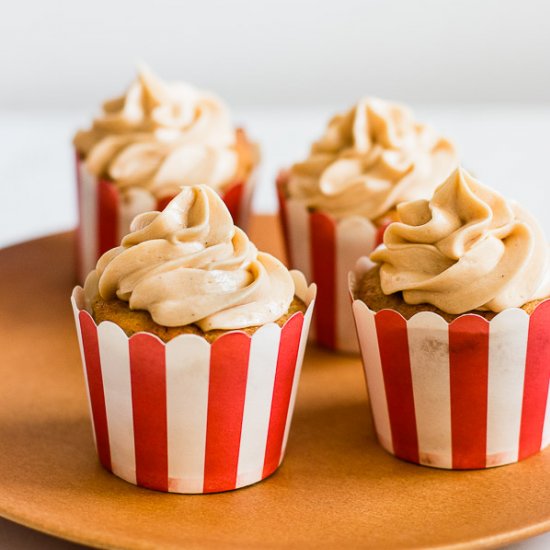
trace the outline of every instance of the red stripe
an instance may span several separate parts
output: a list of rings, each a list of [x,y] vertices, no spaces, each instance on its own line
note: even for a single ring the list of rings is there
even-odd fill
[[[263,471],[262,477],[265,478],[276,470],[280,462],[283,442],[294,378],[304,316],[300,313],[292,317],[285,325],[281,333],[272,400]]]
[[[285,189],[288,178],[286,173],[282,172],[277,176],[276,186],[279,205],[279,216],[284,239],[285,250],[287,263],[288,266],[293,266],[289,236],[288,225],[288,217],[286,203],[286,198]]]
[[[419,456],[415,411],[406,322],[402,316],[395,312],[386,309],[376,314],[375,321],[382,368],[392,435],[393,450],[396,456],[412,462],[419,462]]]
[[[77,280],[81,283],[84,279],[81,254],[83,253],[82,248],[82,183],[80,175],[80,164],[81,162],[79,154],[75,151],[76,182],[77,186],[77,199],[78,223],[76,232],[75,245],[74,252],[75,250],[75,268]]]
[[[98,339],[97,328],[91,316],[86,311],[80,311],[79,316],[85,362],[85,368],[87,377],[89,394],[98,455],[101,463],[106,469],[111,470],[110,446],[109,441],[106,409],[101,367]]]
[[[113,183],[103,180],[98,180],[97,186],[98,190],[98,211],[97,223],[98,239],[98,254],[99,256],[120,244],[120,237],[118,233],[119,213],[119,193],[117,187]]]
[[[389,221],[384,221],[377,229],[375,241],[375,247],[376,247],[384,242],[383,241],[384,234],[387,228],[392,222],[392,220],[387,220]]]
[[[240,182],[231,185],[229,189],[224,193],[222,197],[224,202],[228,208],[234,221],[236,225],[241,225],[241,208],[242,198],[244,187],[244,183]]]
[[[550,372],[550,301],[547,301],[537,307],[530,317],[524,383],[522,413],[519,446],[519,456],[520,460],[539,451],[541,447],[547,401]]]
[[[311,260],[313,279],[316,283],[318,288],[315,319],[316,333],[317,342],[321,345],[330,348],[334,348],[336,344],[335,326],[336,322],[336,264],[337,260],[336,249],[336,225],[334,220],[325,214],[316,212],[310,215],[311,255]]]
[[[204,482],[204,492],[216,492],[234,489],[236,484],[240,442],[247,380],[250,343],[250,337],[243,333],[233,333],[222,336],[212,344],[211,349],[208,403]]]
[[[137,484],[149,488],[164,491],[168,491],[168,463],[166,395],[165,348],[163,343],[153,336],[148,334],[138,334],[129,339],[131,383]]]
[[[449,326],[450,393],[451,405],[452,451],[453,469],[486,468],[488,376],[489,324],[485,319],[475,315],[465,315],[452,322]]]
[[[171,196],[166,196],[161,198],[157,200],[157,204],[156,209],[159,211],[163,211],[166,207],[171,201],[174,197],[173,195],[169,195]]]

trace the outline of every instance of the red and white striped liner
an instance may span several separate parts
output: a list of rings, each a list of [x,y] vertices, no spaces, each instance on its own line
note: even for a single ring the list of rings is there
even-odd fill
[[[90,173],[85,164],[76,153],[77,196],[79,220],[76,257],[77,281],[82,282],[90,271],[94,268],[100,256],[108,250],[119,245],[121,240],[130,231],[130,223],[136,215],[147,211],[163,209],[174,196],[169,196],[158,199],[147,190],[139,188],[132,189],[121,195],[116,185],[107,180],[100,179]],[[256,178],[255,170],[246,182],[236,182],[224,191],[222,197],[237,225],[246,230],[249,219],[252,199]]]
[[[516,462],[536,453],[550,443],[550,403],[548,397],[550,374],[550,300],[541,303],[530,316],[525,311],[516,308],[505,310],[489,321],[476,314],[466,314],[449,323],[433,312],[419,312],[407,321],[398,312],[387,310],[372,312],[362,300],[354,300],[353,307],[376,431],[381,445],[392,454],[408,461],[429,466],[452,469],[472,469],[492,467]],[[350,278],[350,292],[354,290],[356,277],[352,274]]]
[[[310,211],[302,201],[290,198],[286,194],[285,189],[288,178],[286,172],[280,172],[277,182],[279,205],[279,214],[283,230],[288,264],[292,267],[303,272],[308,280],[313,280],[318,286],[316,313],[313,320],[312,336],[320,346],[341,351],[355,353],[359,352],[353,318],[350,306],[348,286],[348,275],[360,257],[369,254],[381,242],[385,227],[377,228],[370,220],[357,216],[337,220],[327,213]]]
[[[100,462],[105,468],[128,482],[159,491],[183,493],[207,493],[231,490],[255,483],[269,476],[278,468],[284,456],[315,297],[315,284],[308,287],[302,274],[292,271],[298,294],[308,305],[306,314],[296,313],[281,327],[274,323],[267,324],[251,336],[239,331],[228,332],[211,344],[197,335],[180,335],[166,344],[152,334],[140,333],[128,338],[119,326],[111,322],[96,324],[84,307],[83,290],[77,286],[73,292],[72,302],[84,369],[95,441]]]

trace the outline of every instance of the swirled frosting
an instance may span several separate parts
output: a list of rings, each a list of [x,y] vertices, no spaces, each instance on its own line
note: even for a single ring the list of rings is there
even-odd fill
[[[162,212],[149,212],[136,216],[131,227],[131,233],[124,237],[120,246],[109,251],[102,256],[86,281],[85,290],[88,302],[93,302],[99,296],[106,300],[116,297],[129,303],[130,308],[148,311],[156,323],[169,327],[180,326],[195,323],[204,331],[215,329],[236,329],[265,324],[276,320],[287,312],[295,293],[293,278],[282,263],[271,255],[259,252],[242,230],[234,226],[229,212],[219,196],[208,186],[184,187]]]
[[[453,145],[430,127],[416,122],[411,112],[404,106],[373,98],[364,98],[350,111],[332,118],[322,138],[313,144],[308,159],[292,166],[287,188],[289,196],[305,201],[308,207],[327,212],[338,218],[358,215],[373,220],[382,216],[402,201],[429,197],[437,185],[443,181],[457,165],[457,156]]]
[[[142,69],[124,96],[104,102],[102,114],[94,120],[91,130],[77,132],[74,141],[75,147],[84,158],[90,172],[100,177],[106,177],[121,187],[136,186],[146,187],[157,195],[176,194],[181,186],[204,183],[218,190],[233,179],[238,167],[238,155],[236,149],[236,133],[225,105],[215,96],[182,83],[167,84],[161,81],[147,69]]]
[[[371,260],[381,263],[380,274],[382,290],[386,295],[402,291],[404,300],[410,304],[429,303],[450,314],[458,314],[479,309],[498,312],[511,307],[519,307],[532,300],[544,298],[550,294],[550,269],[548,244],[537,221],[517,204],[505,200],[500,194],[476,180],[459,167],[436,191],[431,200],[421,200],[404,203],[397,207],[401,222],[392,223],[385,232],[384,244],[371,254]]]

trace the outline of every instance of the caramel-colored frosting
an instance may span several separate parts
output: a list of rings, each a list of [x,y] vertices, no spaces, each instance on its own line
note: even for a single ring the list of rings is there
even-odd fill
[[[550,293],[550,277],[549,248],[538,222],[516,203],[506,201],[500,194],[479,182],[459,167],[436,191],[431,200],[421,200],[404,203],[397,207],[401,222],[392,223],[385,232],[383,244],[371,254],[371,259],[381,264],[380,275],[382,290],[386,295],[402,291],[404,300],[410,304],[429,303],[450,314],[459,314],[479,309],[499,312],[507,308],[520,307],[532,300],[546,298]]]
[[[402,201],[430,197],[433,191],[451,172],[457,165],[457,156],[453,145],[430,127],[416,122],[411,112],[404,106],[373,98],[364,98],[347,113],[333,117],[321,139],[313,144],[308,159],[292,167],[287,189],[290,196],[304,201],[308,207],[329,213],[338,218],[358,215],[373,220],[382,216]]]
[[[87,166],[92,174],[111,180],[123,189],[132,186],[145,187],[158,196],[176,194],[182,185],[204,183],[218,190],[231,181],[238,169],[238,156],[235,147],[236,133],[225,105],[215,96],[182,83],[167,84],[161,81],[148,70],[141,69],[137,79],[123,96],[104,103],[101,115],[95,119],[91,130],[77,132],[74,141],[75,147],[85,160]]]
[[[243,231],[234,225],[227,208],[217,193],[206,185],[184,187],[162,212],[148,212],[137,216],[132,223],[131,233],[124,237],[120,246],[109,251],[100,258],[95,269],[87,278],[85,288],[88,303],[92,303],[99,296],[105,300],[116,297],[129,303],[130,308],[148,311],[156,323],[169,327],[180,326],[195,323],[204,331],[215,329],[236,329],[259,325],[274,321],[287,312],[295,293],[294,283],[290,274],[281,262],[269,254],[258,252]]]

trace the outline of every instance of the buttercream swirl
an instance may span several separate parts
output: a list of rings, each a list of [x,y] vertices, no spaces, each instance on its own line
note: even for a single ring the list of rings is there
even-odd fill
[[[78,132],[74,139],[75,147],[84,158],[88,169],[95,175],[108,178],[124,189],[130,186],[145,187],[158,196],[177,193],[182,185],[204,183],[218,190],[233,179],[238,167],[238,157],[236,149],[236,133],[225,105],[214,95],[196,89],[184,83],[163,83],[147,69],[142,69],[134,82],[123,96],[105,102],[100,116],[95,119],[91,129]]]
[[[511,307],[519,307],[532,300],[544,298],[550,294],[550,261],[548,245],[537,221],[516,203],[508,202],[494,190],[480,183],[459,167],[436,191],[431,200],[421,200],[404,203],[397,207],[401,222],[392,223],[385,232],[383,244],[371,254],[371,260],[381,263],[380,274],[382,290],[386,295],[402,291],[404,300],[409,304],[429,303],[450,314],[459,314],[478,309],[498,312]]]
[[[132,223],[131,233],[124,237],[120,246],[105,253],[98,262],[96,269],[87,278],[85,288],[88,302],[93,302],[99,296],[106,300],[116,297],[129,303],[130,308],[147,310],[158,324],[169,327],[195,323],[204,331],[215,329],[236,329],[265,324],[276,320],[288,311],[295,292],[292,276],[281,262],[269,254],[258,252],[244,232],[233,224],[229,211],[216,192],[207,186],[201,185],[183,188],[162,212],[148,212],[137,216]]]
[[[290,196],[304,201],[308,207],[328,212],[337,218],[358,215],[374,221],[403,201],[429,197],[437,185],[443,181],[457,165],[456,152],[451,142],[437,134],[431,127],[416,122],[410,110],[401,105],[374,98],[366,97],[346,113],[335,116],[330,121],[323,137],[312,145],[308,159],[292,167],[287,189]]]

